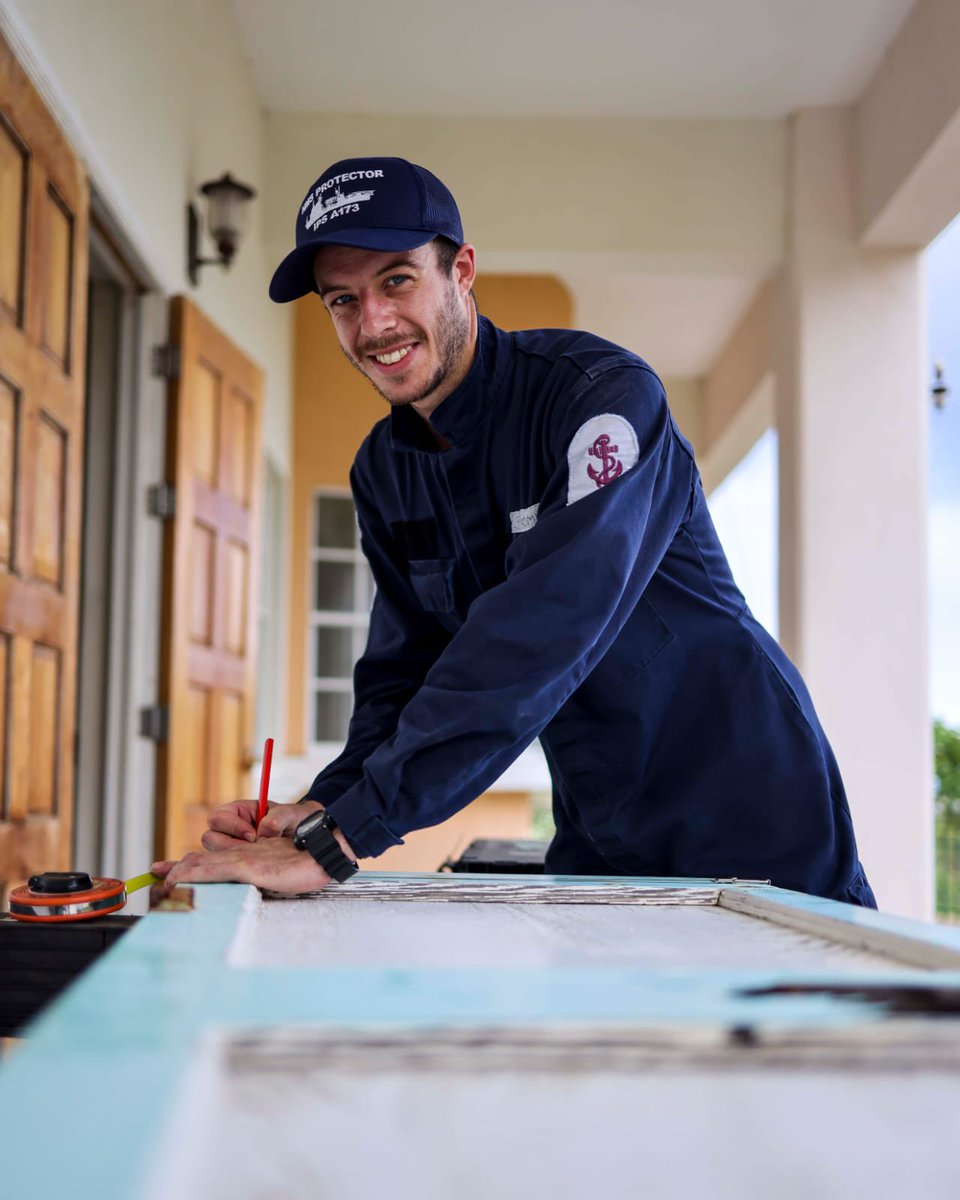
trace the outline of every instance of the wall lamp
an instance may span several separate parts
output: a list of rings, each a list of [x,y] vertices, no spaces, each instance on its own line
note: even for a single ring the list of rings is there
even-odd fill
[[[945,407],[946,399],[949,393],[949,388],[944,377],[944,366],[942,362],[938,361],[934,365],[934,379],[931,385],[931,395],[935,408],[941,410]]]
[[[200,257],[200,215],[193,203],[188,204],[188,277],[193,286],[198,286],[200,269],[204,265],[219,264],[225,268],[229,267],[236,253],[245,228],[249,202],[257,195],[252,188],[233,179],[228,172],[218,179],[206,182],[198,190],[206,199],[206,226],[217,247],[219,257],[206,258]]]

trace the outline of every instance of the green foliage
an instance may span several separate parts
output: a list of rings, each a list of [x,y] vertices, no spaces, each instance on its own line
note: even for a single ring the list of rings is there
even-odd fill
[[[937,831],[941,834],[960,834],[960,730],[954,729],[939,720],[934,721],[934,759],[936,815]]]

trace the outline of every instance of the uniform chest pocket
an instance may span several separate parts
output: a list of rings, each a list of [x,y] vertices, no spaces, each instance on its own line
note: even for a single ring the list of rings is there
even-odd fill
[[[456,612],[455,601],[454,574],[455,558],[409,560],[408,564],[411,584],[423,608],[428,611],[436,613],[452,613]]]

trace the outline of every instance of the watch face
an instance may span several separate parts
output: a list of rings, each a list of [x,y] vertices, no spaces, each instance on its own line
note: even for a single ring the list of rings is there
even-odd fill
[[[310,814],[299,823],[294,832],[294,841],[297,846],[302,848],[304,839],[319,827],[325,825],[325,820],[326,814],[324,810],[318,810],[317,812]]]

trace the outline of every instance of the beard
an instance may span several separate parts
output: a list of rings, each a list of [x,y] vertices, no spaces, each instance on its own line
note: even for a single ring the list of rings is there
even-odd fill
[[[462,310],[457,302],[456,290],[451,280],[447,301],[438,313],[434,339],[439,360],[436,369],[421,389],[414,395],[398,400],[388,395],[364,369],[360,362],[347,350],[341,346],[342,353],[353,366],[391,406],[400,407],[416,403],[425,399],[438,390],[458,366],[470,334],[470,320],[468,312]],[[376,341],[368,343],[363,352],[367,354],[385,353],[398,343],[397,336],[388,339],[383,339],[383,345]],[[411,332],[415,339],[424,344],[428,341],[424,331],[413,325]]]

